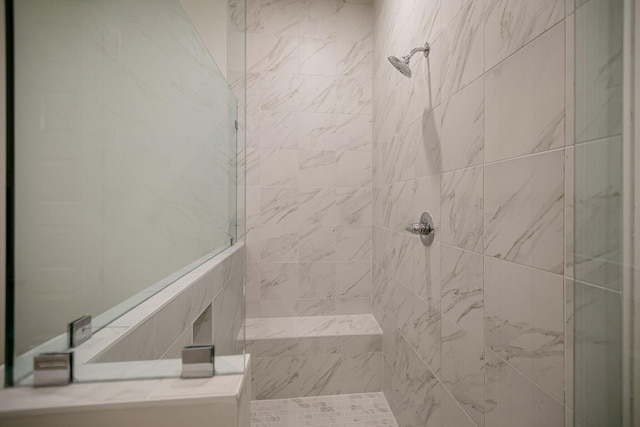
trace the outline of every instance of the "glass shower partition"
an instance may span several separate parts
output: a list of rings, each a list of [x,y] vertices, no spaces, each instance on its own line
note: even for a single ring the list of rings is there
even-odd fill
[[[573,411],[572,425],[587,427],[625,427],[640,426],[637,396],[635,406],[633,388],[640,386],[638,363],[639,358],[637,336],[640,331],[638,275],[634,272],[640,264],[637,233],[640,228],[640,211],[634,207],[640,198],[636,193],[640,188],[637,164],[638,154],[634,125],[637,121],[637,74],[640,69],[637,65],[635,20],[636,0],[576,0],[575,21],[575,135],[574,266],[573,301],[574,342],[572,359],[567,359],[567,368],[573,375],[573,384],[568,384],[567,404]]]
[[[36,353],[68,351],[67,323],[90,313],[94,333],[237,242],[237,209],[238,101],[179,0],[8,0],[13,40],[14,114],[14,141],[7,141],[14,153],[8,164],[14,186],[8,206],[13,205],[13,242],[9,242],[10,260],[7,303],[13,315],[7,332],[8,348],[5,382],[10,386],[30,377]],[[239,303],[245,283],[242,279],[233,293]],[[243,345],[236,346],[242,355]]]

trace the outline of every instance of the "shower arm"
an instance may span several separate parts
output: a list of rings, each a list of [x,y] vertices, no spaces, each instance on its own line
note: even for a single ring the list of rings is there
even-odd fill
[[[412,49],[410,53],[402,58],[404,59],[406,63],[408,63],[412,56],[419,52],[424,52],[424,57],[428,57],[430,50],[430,46],[428,42],[427,42],[424,47],[419,47]]]

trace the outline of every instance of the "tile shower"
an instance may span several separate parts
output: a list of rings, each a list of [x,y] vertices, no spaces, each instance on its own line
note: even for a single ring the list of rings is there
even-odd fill
[[[640,93],[628,95],[640,66],[628,46],[640,46],[633,26],[640,16],[634,0],[246,0],[229,0],[226,32],[229,66],[218,83],[228,111],[214,115],[233,147],[219,164],[240,166],[223,174],[198,151],[196,163],[219,174],[226,184],[214,202],[232,247],[198,267],[101,330],[74,352],[73,382],[113,379],[110,370],[154,378],[145,382],[71,384],[63,389],[7,388],[0,397],[0,425],[84,425],[91,416],[102,426],[116,418],[121,425],[220,424],[247,427],[352,426],[441,427],[631,427],[633,411],[633,375],[640,382],[633,314],[640,311],[638,281],[634,282],[634,254],[640,254],[633,232],[640,224],[633,201],[635,165],[632,105],[640,112]],[[215,376],[202,381],[177,378],[184,345],[215,343]],[[150,1],[123,21],[178,33],[165,19],[147,19],[162,2]],[[7,385],[17,376],[29,383],[30,363],[14,364],[10,350]],[[433,216],[432,239],[419,239],[418,218]],[[100,1],[68,2],[102,20]],[[190,25],[179,1],[165,0],[171,14]],[[194,35],[201,59],[209,56],[188,24],[179,46]],[[184,72],[160,87],[182,90]],[[211,202],[210,178],[196,174],[205,185],[202,194]],[[184,154],[190,150],[171,139],[167,145]],[[145,66],[140,76],[148,77],[145,55],[132,55]],[[139,31],[146,44],[153,31]],[[160,49],[162,59],[179,59]],[[199,232],[193,233],[199,242],[210,242]],[[131,178],[143,172],[137,163]],[[223,192],[231,206],[221,206]],[[101,25],[82,25],[92,32]],[[157,65],[154,72],[174,67]]]
[[[572,5],[563,1],[515,1],[399,2],[383,0],[375,3],[373,183],[373,313],[383,329],[384,375],[383,390],[400,425],[503,426],[562,426],[569,401],[565,399],[565,267],[564,235],[572,227],[564,213],[572,196],[565,194],[565,163],[572,163],[567,135],[571,127],[572,74],[566,65],[572,60]],[[384,59],[428,41],[432,44],[428,60],[415,60],[413,80],[403,78]],[[415,221],[423,210],[431,210],[437,226],[434,245],[425,249],[415,237],[402,232],[404,225]]]
[[[258,324],[269,318],[373,314],[382,331],[383,390],[399,425],[506,426],[563,425],[571,410],[565,364],[566,304],[569,300],[571,260],[565,253],[565,241],[571,241],[572,157],[573,2],[561,0],[532,1],[443,1],[253,0],[248,3],[247,34],[247,146],[247,316]],[[427,248],[403,229],[428,209],[436,223],[435,243]],[[386,56],[403,54],[427,41],[432,45],[428,59],[417,54],[412,61],[413,78],[407,79],[388,64]],[[280,372],[286,376],[292,365],[284,365]]]
[[[19,342],[13,352],[11,312],[33,319],[34,331],[43,326],[57,332],[61,322],[41,322],[27,311],[7,306],[7,390],[0,390],[0,425],[84,424],[78,420],[95,416],[83,406],[96,404],[96,422],[108,423],[112,414],[127,425],[139,422],[122,408],[134,408],[152,424],[175,425],[179,406],[164,405],[178,396],[187,424],[228,426],[631,427],[633,375],[640,372],[634,359],[634,254],[640,254],[633,228],[640,228],[633,198],[640,199],[640,190],[633,186],[640,90],[631,96],[640,62],[640,33],[633,28],[640,15],[634,0],[228,0],[226,25],[213,24],[187,0],[139,0],[135,2],[25,0],[31,25],[13,33],[13,1],[6,0],[9,43],[41,37],[43,45],[67,50],[71,39],[87,52],[107,53],[108,60],[134,70],[135,82],[163,74],[159,88],[197,96],[198,125],[178,134],[166,116],[183,125],[193,118],[160,109],[159,125],[148,127],[151,159],[166,146],[179,151],[159,158],[189,155],[174,170],[187,189],[169,185],[174,214],[156,215],[155,204],[149,203],[152,218],[177,218],[188,225],[176,228],[208,246],[212,231],[230,247],[109,323],[72,354],[57,354],[61,361],[75,360],[63,390],[12,387],[16,379],[36,386],[46,365],[30,364],[42,348]],[[43,80],[53,84],[37,95],[48,101],[39,115],[38,97],[26,98],[31,122],[18,131],[63,129],[77,121],[52,112],[57,72]],[[177,379],[186,344],[214,344],[204,363],[212,380]],[[143,172],[158,171],[158,177],[167,178],[165,168],[127,161],[134,169],[116,175],[116,193],[148,195]],[[150,227],[145,234],[122,233],[137,244],[172,235],[160,222],[136,220]],[[105,160],[121,136],[131,135],[135,147],[142,135],[135,132],[119,132],[89,162]],[[18,226],[8,225],[26,236],[43,220],[17,211]],[[95,263],[101,285],[128,270],[116,258],[111,270]],[[200,45],[207,30],[223,28],[207,41],[226,41],[226,51],[212,59],[213,45]],[[145,282],[139,274],[105,287],[105,295]],[[193,219],[212,214],[222,227],[189,228]],[[162,255],[142,250],[146,260],[178,262],[184,251]],[[122,377],[153,378],[145,383],[89,383]],[[38,49],[18,49],[28,53],[28,70],[42,57]],[[54,17],[55,37],[43,36],[41,24]],[[14,279],[22,277],[8,270],[7,300],[13,299]],[[123,261],[136,251],[107,244]],[[221,89],[201,105],[202,86]],[[177,67],[191,62],[202,82]],[[109,79],[89,91],[127,84]],[[182,210],[200,204],[200,195],[206,206],[192,216]],[[52,7],[59,3],[74,13],[51,14]],[[138,15],[102,6],[133,6]],[[211,188],[211,176],[197,172],[197,164],[222,183]],[[69,346],[66,333],[54,337],[61,348]],[[102,83],[98,60],[90,81]],[[194,137],[202,137],[203,148],[188,149]],[[16,168],[29,179],[40,179],[23,166]],[[89,206],[106,190],[96,185]],[[7,261],[17,252],[9,236]],[[135,109],[121,117],[125,124],[135,118]],[[15,144],[10,123],[7,153]],[[426,231],[415,223],[433,217]],[[84,102],[105,99],[77,94]],[[191,26],[195,14],[206,27]],[[19,83],[32,73],[15,72]],[[188,241],[177,233],[171,244]],[[159,46],[169,40],[173,54]],[[183,196],[195,192],[193,206]],[[210,115],[204,105],[221,107]],[[145,56],[155,50],[161,61]],[[84,67],[68,66],[81,75]]]

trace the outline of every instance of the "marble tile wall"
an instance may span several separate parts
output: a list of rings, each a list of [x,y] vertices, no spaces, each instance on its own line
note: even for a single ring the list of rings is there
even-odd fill
[[[573,224],[573,55],[574,5],[572,1],[480,0],[382,0],[375,2],[373,84],[373,313],[383,330],[383,389],[400,426],[563,426],[572,406],[571,388],[572,356],[566,351],[571,335],[572,283],[573,260],[570,256]],[[433,245],[427,248],[402,229],[427,209],[433,214],[437,228]],[[429,59],[416,55],[412,61],[413,79],[405,78],[386,61],[388,55],[402,55],[427,41],[432,44]]]
[[[327,395],[373,392],[382,391],[382,331],[371,314],[348,316],[321,316],[294,318],[248,319],[247,324],[247,352],[252,355],[253,387],[254,399],[262,400]]]
[[[167,288],[111,323],[108,329],[125,330],[120,337],[89,361],[93,363],[102,363],[180,358],[182,346],[193,344],[193,322],[211,305],[212,307],[212,341],[216,348],[216,356],[243,354],[245,341],[238,339],[241,330],[244,326],[245,315],[244,311],[243,288],[245,246],[240,243],[228,249],[188,274]]]
[[[371,313],[372,201],[372,86],[373,6],[371,1],[317,0],[247,0],[247,124],[246,175],[247,255],[247,315],[251,318]]]

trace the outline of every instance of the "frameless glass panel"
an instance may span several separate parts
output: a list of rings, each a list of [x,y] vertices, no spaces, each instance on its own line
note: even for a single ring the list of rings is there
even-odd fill
[[[633,0],[588,0],[576,2],[575,21],[575,112],[575,154],[574,275],[574,354],[573,363],[574,377],[573,392],[574,426],[632,426],[629,416],[632,399],[629,391],[631,349],[629,339],[634,323],[631,307],[634,270],[633,252],[634,146],[629,102],[634,82],[629,66],[632,57],[629,46],[633,29],[629,14]]]
[[[45,351],[67,350],[67,323],[86,314],[92,315],[95,332],[237,241],[236,221],[237,100],[178,0],[15,0],[14,4],[15,70],[15,284],[14,377],[17,382],[31,372],[33,355]],[[238,322],[211,326],[213,334],[225,343],[220,353],[237,354]],[[242,277],[233,288],[226,291],[242,295]],[[217,307],[211,307],[211,317],[215,319]]]

